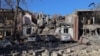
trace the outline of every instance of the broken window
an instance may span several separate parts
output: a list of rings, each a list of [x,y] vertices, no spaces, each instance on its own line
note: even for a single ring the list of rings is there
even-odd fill
[[[66,29],[68,28],[64,29],[64,33],[68,33],[68,29]]]
[[[0,38],[4,37],[3,36],[2,31],[0,31]]]
[[[31,34],[31,28],[27,28],[27,34]]]
[[[0,23],[3,23],[3,19],[4,18],[0,17]]]
[[[11,36],[11,32],[10,31],[6,31],[6,36]]]
[[[25,24],[30,25],[31,23],[30,18],[26,16],[24,17],[25,21]]]

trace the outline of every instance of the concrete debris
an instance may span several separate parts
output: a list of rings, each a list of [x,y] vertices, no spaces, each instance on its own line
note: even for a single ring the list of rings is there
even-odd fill
[[[67,53],[69,53],[73,51],[69,48],[64,51]]]
[[[60,55],[62,55],[64,51],[63,50],[59,50],[58,53]]]
[[[51,56],[58,56],[58,53],[54,51],[55,52],[52,52]]]
[[[89,39],[88,39],[84,37],[80,37],[80,40],[78,42],[81,44],[90,44],[90,43]]]
[[[26,56],[27,54],[27,52],[26,51],[22,51],[22,56]]]
[[[48,56],[49,55],[49,51],[48,50],[44,50],[46,51],[42,52],[42,56]]]

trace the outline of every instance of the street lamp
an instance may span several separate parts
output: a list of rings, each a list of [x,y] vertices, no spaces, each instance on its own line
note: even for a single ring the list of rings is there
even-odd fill
[[[93,5],[94,6],[93,13],[94,11],[93,20],[93,24],[95,24],[95,18],[96,14],[95,7],[95,3],[93,2],[94,3],[90,3],[88,7],[92,6]]]

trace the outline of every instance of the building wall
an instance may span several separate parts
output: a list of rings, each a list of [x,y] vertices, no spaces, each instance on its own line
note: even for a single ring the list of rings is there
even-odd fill
[[[74,31],[73,34],[74,32],[73,36],[75,41],[79,41],[78,40],[79,36],[78,38],[79,33],[78,30],[79,24],[78,26],[79,22],[78,24],[79,21],[77,13],[76,13],[74,14],[73,15],[74,19],[73,30]]]
[[[77,13],[73,13],[73,14],[65,16],[65,23],[71,26],[69,29],[69,34],[70,32],[72,39],[73,37],[73,40],[77,41],[78,39],[78,17]]]

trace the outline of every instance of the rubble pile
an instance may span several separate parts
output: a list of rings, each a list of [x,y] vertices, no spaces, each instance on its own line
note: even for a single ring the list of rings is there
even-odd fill
[[[85,49],[79,50],[80,49],[74,50],[72,50],[74,51],[68,54],[70,56],[99,56],[100,54],[100,48],[96,48],[95,46],[89,46]]]

